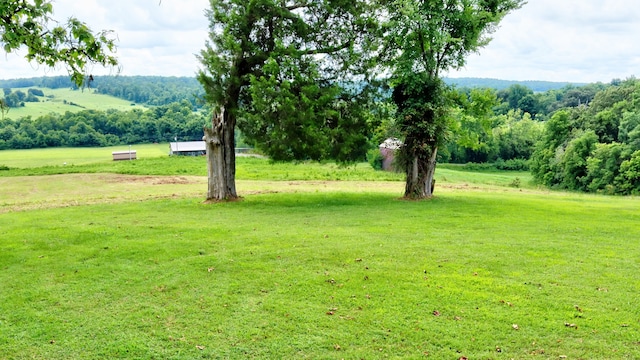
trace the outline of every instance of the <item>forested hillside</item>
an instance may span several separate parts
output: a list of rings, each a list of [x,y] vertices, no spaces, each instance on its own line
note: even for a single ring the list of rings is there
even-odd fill
[[[49,89],[75,89],[79,92],[104,94],[126,100],[132,104],[141,104],[149,108],[132,108],[126,111],[93,109],[88,106],[74,107],[74,111],[61,113],[54,112],[37,118],[23,117],[15,118],[15,110],[5,113],[0,120],[0,149],[20,149],[65,146],[106,146],[119,144],[146,143],[178,140],[196,140],[202,138],[202,129],[206,121],[205,114],[202,110],[203,103],[198,100],[202,93],[200,85],[195,78],[136,76],[131,77],[119,76],[95,77],[84,89],[80,89],[66,76],[23,79],[0,80],[3,91],[0,95],[9,108],[21,108],[35,106],[29,103],[52,101]],[[65,100],[65,105],[77,105]]]
[[[95,89],[98,93],[117,97],[138,104],[153,106],[167,105],[171,103],[186,100],[196,107],[202,106],[200,99],[203,93],[200,83],[193,77],[169,77],[147,76],[96,76],[86,83],[87,88]],[[55,77],[43,77],[23,79],[0,80],[0,87],[4,89],[34,87],[38,87],[55,89],[62,88],[78,88],[67,76],[57,76]]]
[[[193,112],[189,101],[184,101],[156,107],[147,110],[137,109],[127,111],[107,110],[109,111],[83,110],[75,113],[69,112],[62,114],[53,113],[33,119],[29,117],[13,120],[7,117],[0,119],[0,149],[23,149],[66,146],[64,147],[103,146],[126,144],[164,142],[173,141],[176,137],[180,140],[197,140],[202,138],[202,130],[206,121],[204,112]]]
[[[615,194],[640,194],[640,80],[630,79],[610,87],[597,93],[589,104],[557,111],[546,123],[543,135],[537,146],[532,158],[532,173],[539,182],[548,186],[574,190]]]
[[[92,81],[87,82],[87,87],[95,89],[100,93],[117,97],[138,104],[159,106],[181,101],[185,99],[197,106],[202,105],[198,100],[203,93],[201,85],[195,77],[128,76],[95,76]],[[557,90],[567,86],[581,86],[586,84],[573,84],[565,82],[531,81],[516,81],[481,78],[445,78],[446,83],[462,88],[491,88],[497,90],[504,90],[513,85],[521,85],[535,92],[543,92],[551,90]],[[56,76],[54,77],[42,77],[6,80],[0,80],[0,88],[15,88],[38,87],[55,89],[60,88],[78,88],[67,76]]]
[[[530,89],[535,92],[543,92],[551,90],[557,90],[569,86],[583,86],[588,84],[580,83],[558,82],[543,81],[527,80],[523,81],[505,80],[486,78],[444,78],[445,82],[450,85],[456,85],[457,87],[480,88],[489,88],[497,90],[503,90],[515,85],[521,85]]]
[[[536,144],[540,139],[546,121],[558,110],[589,106],[597,93],[616,86],[619,82],[609,84],[595,83],[578,87],[571,85],[543,92],[535,92],[524,85],[514,84],[505,89],[497,91],[493,89],[460,87],[456,88],[456,99],[457,109],[453,112],[454,118],[448,145],[440,153],[439,161],[458,163],[492,163],[504,168],[519,170],[528,170],[529,160],[535,149]]]

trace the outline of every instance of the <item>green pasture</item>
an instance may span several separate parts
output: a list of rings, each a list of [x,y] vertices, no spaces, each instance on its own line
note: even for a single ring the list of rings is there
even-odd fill
[[[400,175],[371,171],[363,164],[346,168],[328,164],[272,164],[264,159],[238,159],[238,189],[244,198],[238,202],[203,204],[207,181],[199,169],[204,159],[151,156],[132,162],[99,161],[71,167],[48,165],[32,167],[17,163],[0,173],[0,358],[17,359],[535,359],[640,359],[640,277],[640,204],[637,198],[610,197],[543,191],[532,186],[525,174],[439,169],[435,198],[429,201],[401,201],[403,186]]]
[[[84,110],[96,110],[105,111],[111,109],[126,111],[136,108],[144,108],[143,106],[134,104],[128,101],[111,96],[96,93],[94,89],[74,90],[68,88],[54,89],[34,87],[28,87],[26,88],[13,88],[14,91],[20,90],[27,94],[29,88],[41,89],[44,93],[45,97],[38,97],[41,102],[26,102],[24,107],[12,108],[4,116],[15,120],[27,116],[35,118],[52,113],[78,112]]]
[[[22,150],[0,150],[0,166],[8,167],[8,170],[0,171],[0,177],[24,176],[81,173],[112,173],[136,175],[183,175],[206,176],[206,157],[194,157],[168,156],[169,144],[164,144],[132,145],[131,150],[136,150],[138,159],[134,161],[112,161],[112,151],[127,151],[129,146],[118,146],[99,148],[57,148]],[[241,180],[339,180],[362,181],[403,181],[403,174],[398,173],[375,171],[367,163],[360,163],[347,166],[342,166],[331,163],[272,163],[264,158],[246,157],[237,157],[237,178]],[[436,177],[438,184],[474,187],[487,186],[531,188],[531,175],[525,172],[471,172],[463,171],[456,167],[442,167],[437,170]]]
[[[40,149],[16,150],[0,150],[0,166],[4,165],[11,168],[34,168],[82,165],[93,164],[103,162],[112,162],[112,152],[117,151],[129,151],[129,145],[119,145],[119,146],[88,148],[57,148],[59,147]],[[168,156],[169,150],[169,143],[163,143],[161,144],[140,144],[131,146],[131,150],[136,152],[138,158],[145,158],[164,157]]]

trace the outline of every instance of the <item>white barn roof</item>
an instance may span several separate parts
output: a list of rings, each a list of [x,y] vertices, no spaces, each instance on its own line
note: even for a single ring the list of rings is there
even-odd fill
[[[205,141],[190,141],[188,142],[170,142],[170,153],[185,152],[189,152],[204,151],[206,150]]]
[[[379,148],[384,148],[389,149],[396,150],[402,147],[403,143],[399,139],[395,138],[387,138],[383,143],[379,145]]]

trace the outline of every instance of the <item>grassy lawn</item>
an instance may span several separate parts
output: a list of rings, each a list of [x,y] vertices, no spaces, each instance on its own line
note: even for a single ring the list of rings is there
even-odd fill
[[[126,111],[136,108],[145,109],[140,105],[135,105],[128,101],[107,95],[94,93],[94,89],[85,89],[84,91],[67,89],[55,89],[32,87],[25,88],[13,88],[14,91],[20,90],[27,94],[28,88],[34,88],[42,90],[46,97],[39,97],[40,102],[27,102],[24,107],[13,108],[5,115],[9,118],[16,120],[22,117],[30,116],[34,118],[51,113],[58,113],[62,114],[68,111],[73,113],[85,110],[98,110],[105,111],[111,109]]]
[[[49,167],[57,167],[93,164],[102,162],[106,162],[112,166],[112,152],[117,151],[128,151],[130,146],[124,145],[116,146],[96,148],[54,148],[19,150],[0,150],[0,164],[12,168],[30,169],[48,166]],[[169,150],[169,143],[153,144],[132,145],[131,150],[136,152],[137,158],[144,159],[162,157],[168,156]]]
[[[0,179],[0,359],[88,359],[103,358],[188,359],[302,358],[317,359],[460,359],[640,359],[640,307],[638,302],[640,261],[640,204],[637,199],[540,191],[529,185],[525,174],[469,172],[440,169],[435,199],[416,203],[398,199],[404,187],[397,174],[371,172],[363,165],[344,169],[331,164],[269,164],[265,159],[239,159],[238,188],[244,197],[239,203],[202,204],[207,180],[195,172],[202,159],[150,158],[132,162],[101,162],[85,165],[100,171],[46,175],[49,168],[30,168],[27,177],[8,169]],[[185,160],[180,173],[172,172],[178,160]],[[516,177],[522,179],[520,188],[510,186]],[[136,171],[121,171],[124,163]]]

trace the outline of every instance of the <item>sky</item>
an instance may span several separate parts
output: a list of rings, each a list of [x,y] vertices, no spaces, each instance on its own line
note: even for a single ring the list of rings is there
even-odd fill
[[[637,37],[640,32],[640,8],[635,0],[529,0],[522,8],[507,15],[492,37],[491,43],[476,54],[470,55],[464,68],[446,73],[447,77],[473,77],[509,80],[538,80],[580,83],[603,82],[640,75],[640,42]],[[195,55],[203,48],[207,38],[208,22],[204,13],[210,2],[203,0],[54,0],[54,18],[63,21],[72,15],[85,22],[95,31],[106,29],[114,30],[117,35],[117,55],[121,64],[120,75],[195,76],[200,65]],[[52,69],[33,63],[28,63],[21,54],[0,54],[0,78],[4,79],[67,74],[63,68]],[[98,75],[116,74],[117,70],[94,67],[91,72]]]

